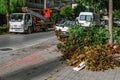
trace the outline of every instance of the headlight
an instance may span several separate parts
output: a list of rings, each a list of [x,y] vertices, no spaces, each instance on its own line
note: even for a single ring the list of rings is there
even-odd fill
[[[14,25],[10,25],[10,28],[14,28]]]

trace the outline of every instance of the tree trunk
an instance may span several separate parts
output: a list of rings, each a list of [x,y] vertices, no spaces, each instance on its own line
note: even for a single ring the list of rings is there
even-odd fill
[[[6,14],[7,26],[7,32],[9,28],[9,0],[6,0]]]
[[[112,27],[113,23],[112,18],[113,6],[113,1],[111,0],[109,0],[109,31],[110,35],[109,44],[113,44],[113,38]]]

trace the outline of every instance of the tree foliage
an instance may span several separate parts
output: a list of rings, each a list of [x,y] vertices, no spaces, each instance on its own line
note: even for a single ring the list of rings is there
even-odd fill
[[[113,6],[114,4],[113,8],[114,10],[118,9],[116,10],[120,9],[119,7],[120,5],[120,1],[119,3],[120,0],[113,0]]]
[[[106,1],[108,0],[73,0],[76,2],[84,6],[85,6],[88,11],[92,11],[97,12],[102,8],[105,9],[103,8],[108,8],[107,4],[106,6]]]
[[[108,12],[108,6],[109,8],[108,4],[109,6],[109,0],[73,0],[74,2],[78,2],[77,3],[86,7],[87,10],[87,7],[89,11],[99,12],[99,10],[102,10],[107,9]],[[114,0],[113,3],[113,10],[116,10],[117,9],[118,11],[120,3],[119,0]]]
[[[114,17],[116,18],[120,18],[120,10],[114,10]]]
[[[6,12],[5,0],[0,0],[0,12],[1,14],[5,14]]]
[[[26,2],[26,0],[10,0],[9,5],[9,12],[13,12],[17,9],[20,9],[21,6],[25,6]],[[6,14],[6,2],[5,4],[6,0],[0,0],[0,14]],[[18,7],[20,8],[17,8]]]
[[[78,16],[80,12],[86,11],[86,8],[84,6],[80,5],[79,4],[76,8],[75,6],[74,12],[75,16]]]
[[[74,13],[74,11],[70,5],[68,5],[63,7],[62,8],[60,14],[65,17],[69,17],[73,15]]]

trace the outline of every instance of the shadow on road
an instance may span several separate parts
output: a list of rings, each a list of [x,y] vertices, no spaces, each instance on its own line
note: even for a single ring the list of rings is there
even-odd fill
[[[33,78],[38,77],[39,77],[39,78],[49,74],[51,74],[51,72],[54,72],[55,74],[55,70],[58,69],[62,68],[64,65],[64,61],[60,59],[62,58],[58,57],[57,58],[47,61],[34,65],[24,68],[14,72],[10,73],[6,75],[5,75],[1,77],[5,79],[3,80],[33,80]],[[1,78],[0,80],[2,80]],[[40,78],[39,80],[41,80]]]

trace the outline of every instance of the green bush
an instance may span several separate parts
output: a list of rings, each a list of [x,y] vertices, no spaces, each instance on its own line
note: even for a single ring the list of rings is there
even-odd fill
[[[73,53],[78,47],[83,46],[87,46],[100,45],[108,42],[109,36],[109,32],[103,28],[101,27],[85,27],[87,28],[79,26],[74,26],[74,27],[69,29],[69,35],[68,39],[64,39],[62,42],[64,43],[60,43],[58,48],[59,48],[64,55],[64,58],[68,59],[75,53]]]
[[[119,43],[120,43],[120,28],[118,27],[113,27],[113,34],[114,42]]]
[[[63,53],[63,58],[67,60],[67,64],[70,65],[75,66],[79,65],[83,60],[85,63],[85,69],[95,71],[102,71],[106,70],[110,68],[113,68],[119,65],[119,62],[116,58],[115,60],[115,55],[116,53],[120,53],[120,45],[118,43],[120,43],[120,29],[117,27],[113,27],[113,36],[117,43],[116,44],[112,45],[111,46],[108,42],[109,38],[109,31],[102,27],[97,27],[93,26],[89,27],[73,26],[75,27],[69,28],[69,37],[64,39],[59,39],[62,41],[57,46],[59,50]],[[118,45],[119,47],[118,46],[115,50],[114,48],[114,45]]]
[[[93,27],[95,26],[89,27],[82,27],[79,26],[75,27],[69,30],[70,36],[69,38],[71,39],[71,36],[72,38],[74,33],[74,35],[79,43],[79,44],[90,45],[104,44],[104,43],[108,42],[109,36],[109,32],[103,28],[101,27]]]
[[[58,49],[60,49],[60,51],[64,54],[64,58],[68,59],[69,58],[73,55],[75,50],[79,47],[82,46],[80,47],[85,46],[89,46],[102,45],[108,43],[109,39],[109,31],[102,27],[93,27],[95,26],[89,27],[85,27],[87,28],[79,26],[75,26],[69,29],[69,36],[68,38],[64,38],[64,40],[61,36],[61,39],[58,39],[63,42],[58,44]],[[114,40],[116,43],[120,43],[120,29],[118,27],[114,27],[113,30],[113,36]]]

